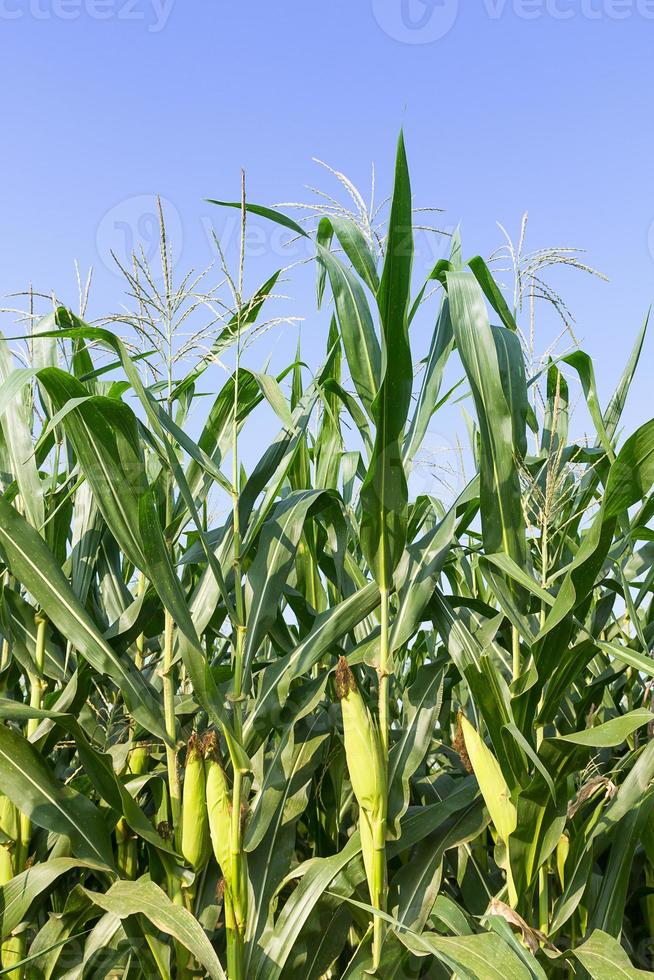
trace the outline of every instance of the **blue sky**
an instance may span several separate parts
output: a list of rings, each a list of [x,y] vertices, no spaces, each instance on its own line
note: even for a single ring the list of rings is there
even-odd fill
[[[516,236],[523,210],[530,210],[528,246],[573,245],[587,249],[586,260],[611,277],[606,284],[566,269],[553,277],[576,317],[577,334],[596,361],[601,396],[607,400],[654,293],[654,118],[651,107],[654,0],[458,0],[281,0],[270,2],[207,0],[0,0],[2,157],[0,262],[3,294],[33,284],[75,303],[74,259],[95,271],[89,316],[120,306],[121,285],[107,258],[112,247],[120,254],[141,234],[149,242],[153,194],[160,193],[169,203],[169,224],[178,244],[181,269],[211,262],[210,223],[234,242],[234,220],[203,203],[204,197],[236,197],[241,166],[247,170],[248,197],[261,203],[309,199],[308,183],[332,193],[337,184],[311,158],[324,159],[367,191],[374,160],[380,197],[388,189],[397,131],[404,126],[416,204],[443,207],[437,221],[450,229],[461,222],[465,254],[487,254],[502,241],[497,220]],[[325,342],[325,317],[315,315],[309,269],[297,268],[287,279],[283,312],[304,317],[302,340],[306,359],[316,364]],[[652,341],[648,342],[626,419],[633,426],[651,416]],[[253,286],[281,262],[279,243],[268,231],[252,251],[247,274]],[[259,362],[271,348],[281,364],[296,342],[297,327],[286,327],[262,338]],[[424,236],[416,265],[425,269],[443,242]],[[557,328],[543,314],[539,347],[544,350]]]

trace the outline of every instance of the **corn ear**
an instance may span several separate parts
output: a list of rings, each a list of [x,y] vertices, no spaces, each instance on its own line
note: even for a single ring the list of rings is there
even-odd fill
[[[201,871],[208,861],[210,850],[209,828],[208,823],[205,773],[202,742],[195,733],[188,742],[182,804],[182,823],[181,848],[184,858],[195,871]]]
[[[20,815],[18,810],[11,800],[0,793],[0,835],[14,842],[18,840],[20,825]]]
[[[561,888],[565,888],[565,876],[564,871],[566,862],[570,847],[570,842],[567,834],[562,834],[557,845],[556,852],[556,863],[558,876]]]
[[[123,816],[116,825],[117,852],[117,867],[125,878],[132,880],[137,877],[138,869],[138,841]],[[141,775],[147,771],[149,752],[148,746],[142,743],[137,743],[134,748],[130,751],[126,767],[126,775],[135,776]]]
[[[204,748],[206,783],[206,793],[210,838],[216,860],[228,885],[231,877],[231,804],[228,784],[221,760],[216,733],[210,733],[206,736]]]
[[[494,755],[465,716],[461,715],[460,720],[467,753],[491,819],[502,841],[506,844],[517,825],[517,809],[510,798],[510,792],[499,765]]]
[[[9,846],[4,844],[0,844],[0,887],[8,883],[13,877],[13,861],[11,851]]]
[[[117,867],[125,878],[132,880],[136,879],[138,868],[138,843],[136,838],[124,817],[121,817],[116,826],[117,852]]]
[[[129,754],[127,769],[128,774],[133,775],[141,775],[147,772],[149,756],[149,747],[142,743],[138,743]]]
[[[509,839],[517,825],[517,810],[510,798],[510,792],[498,762],[494,755],[465,716],[461,712],[459,719],[469,761],[478,783],[481,794],[502,844],[505,855],[504,869],[506,873],[509,903],[514,908],[518,903],[518,898],[512,873],[509,848]]]
[[[360,807],[366,810],[372,815],[379,815],[383,809],[386,797],[385,784],[385,770],[382,759],[380,742],[377,728],[357,686],[355,678],[345,658],[341,657],[336,670],[335,685],[337,695],[340,699],[343,719],[344,740],[347,765],[354,794]]]
[[[7,843],[0,843],[0,886],[7,884],[14,876],[14,848],[19,836],[20,818],[19,812],[12,802],[5,796],[0,796],[0,833],[7,839]],[[9,936],[2,943],[0,950],[0,961],[3,970],[10,970],[6,975],[7,980],[22,980],[23,968],[11,969],[24,958],[24,938],[20,936]]]
[[[9,971],[3,975],[6,980],[22,980],[24,973],[24,967],[16,967],[25,957],[24,934],[17,936],[13,935],[4,940],[2,944],[0,961],[3,969]]]
[[[354,675],[345,659],[341,656],[336,670],[335,681],[336,692],[341,702],[346,760],[353,791],[359,805],[359,829],[362,853],[371,902],[377,908],[383,907],[386,883],[386,867],[384,854],[386,833],[386,772],[378,728],[368,709],[358,688]]]
[[[210,732],[205,738],[204,748],[208,814],[211,841],[215,857],[223,875],[225,892],[224,897],[225,920],[228,932],[234,935],[233,943],[241,944],[246,924],[248,893],[247,863],[245,853],[232,854],[232,807],[229,789],[221,758],[217,735]],[[234,953],[231,941],[228,945],[228,961]]]

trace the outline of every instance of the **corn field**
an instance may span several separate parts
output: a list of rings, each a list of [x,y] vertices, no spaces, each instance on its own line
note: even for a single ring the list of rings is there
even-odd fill
[[[157,280],[142,252],[124,267],[128,305],[97,323],[58,301],[41,317],[32,293],[20,336],[0,340],[0,907],[2,976],[10,978],[211,978],[215,980],[288,980],[638,978],[654,966],[654,604],[654,419],[627,433],[620,421],[647,330],[634,328],[607,405],[600,402],[591,357],[575,343],[538,361],[533,358],[533,311],[546,301],[568,323],[566,305],[541,277],[541,266],[573,260],[573,250],[522,264],[514,248],[516,287],[511,299],[492,260],[466,259],[460,234],[452,234],[448,258],[422,269],[412,243],[418,224],[402,136],[384,226],[339,173],[354,210],[323,200],[307,213],[250,204],[243,181],[241,200],[211,203],[216,215],[239,215],[241,246],[232,270],[219,246],[227,298],[220,301],[200,276],[176,276],[162,216],[161,275]],[[282,269],[248,293],[246,228],[272,221],[306,244],[312,256],[323,362],[314,372],[298,354],[281,373],[253,367],[250,340],[289,325],[268,313],[280,288]],[[467,420],[471,471],[456,492],[413,492],[421,448],[434,417],[457,404]],[[592,434],[572,437],[573,385]],[[276,420],[277,436],[261,439],[261,413]],[[419,350],[417,321],[429,323],[430,343]]]

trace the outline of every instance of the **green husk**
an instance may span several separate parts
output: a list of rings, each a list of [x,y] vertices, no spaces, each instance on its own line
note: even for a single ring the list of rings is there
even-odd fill
[[[21,980],[24,976],[24,967],[19,967],[11,970],[25,958],[25,952],[24,939],[23,935],[15,935],[7,938],[2,944],[0,960],[3,970],[11,971],[2,975],[8,980]]]
[[[204,747],[207,805],[210,834],[214,855],[222,873],[224,882],[224,901],[225,919],[228,936],[228,968],[236,975],[240,967],[247,915],[248,888],[247,865],[245,853],[232,847],[233,834],[232,807],[230,792],[222,761],[217,735],[213,731],[205,737]]]
[[[194,733],[188,743],[182,801],[182,821],[181,850],[186,861],[197,872],[204,868],[210,856],[210,840],[207,810],[206,783],[202,740]]]
[[[345,659],[341,656],[336,670],[335,679],[336,692],[341,704],[346,757],[353,790],[359,806],[374,816],[379,813],[384,804],[385,796],[385,775],[377,726],[358,689],[354,675]]]
[[[138,841],[124,818],[120,818],[116,826],[117,852],[117,866],[124,877],[132,880],[136,878],[138,873]],[[140,775],[147,771],[149,752],[148,746],[139,743],[129,754],[126,770],[127,774],[135,776]]]
[[[17,840],[20,826],[20,815],[18,810],[11,800],[4,795],[0,794],[0,835],[14,842]]]
[[[369,889],[371,904],[376,908],[383,909],[386,886],[386,871],[385,850],[387,805],[386,774],[380,737],[378,728],[360,693],[353,673],[344,657],[340,657],[335,676],[335,689],[341,703],[346,760],[354,794],[359,806],[359,828],[363,858]],[[376,916],[374,949],[376,966],[381,951],[382,931],[382,919]]]
[[[230,846],[231,806],[229,788],[221,760],[216,733],[208,733],[205,739],[204,754],[204,761],[206,781],[206,796],[210,837],[214,855],[227,883],[231,877],[231,851]]]

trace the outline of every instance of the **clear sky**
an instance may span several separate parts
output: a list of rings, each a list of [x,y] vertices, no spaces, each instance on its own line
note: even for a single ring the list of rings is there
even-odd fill
[[[363,190],[369,187],[371,163],[375,161],[379,196],[387,192],[398,127],[404,126],[417,204],[444,208],[437,220],[448,230],[461,223],[466,255],[487,254],[502,241],[498,220],[516,237],[523,211],[530,210],[528,246],[573,245],[587,249],[586,260],[611,277],[608,284],[566,269],[553,277],[576,317],[578,337],[596,360],[601,397],[607,401],[654,293],[654,114],[652,110],[654,0],[413,0],[0,0],[0,89],[2,152],[0,264],[3,294],[33,284],[75,304],[74,260],[96,269],[89,316],[119,307],[121,286],[107,255],[112,247],[120,256],[139,235],[151,243],[153,194],[164,196],[182,267],[206,265],[213,257],[208,229],[212,223],[233,243],[235,218],[203,204],[204,197],[237,197],[240,167],[246,168],[249,199],[265,204],[309,199],[308,183],[332,193],[337,185],[311,158],[317,157],[346,172]],[[306,270],[297,269],[285,283],[286,313],[303,316],[303,354],[314,364],[325,344],[325,319],[316,316]],[[626,419],[631,426],[652,416],[652,340],[646,347]],[[268,230],[252,247],[248,281],[254,286],[281,263],[279,239]],[[283,361],[296,342],[297,327],[285,327],[261,341]],[[425,271],[443,243],[424,234],[415,264]],[[544,318],[542,349],[554,328]]]

